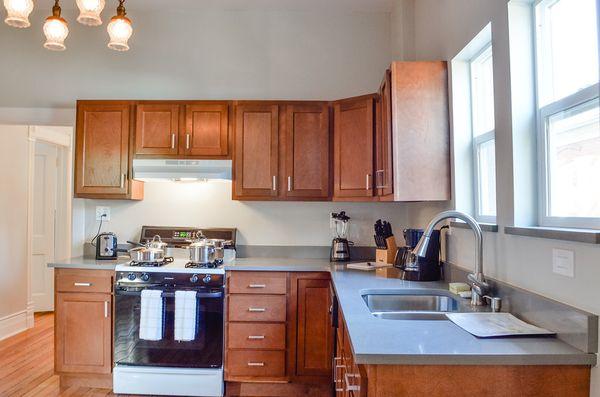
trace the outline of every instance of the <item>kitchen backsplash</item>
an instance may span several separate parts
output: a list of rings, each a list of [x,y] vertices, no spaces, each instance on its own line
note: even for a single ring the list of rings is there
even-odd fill
[[[399,237],[403,228],[408,226],[408,206],[401,203],[347,203],[325,202],[241,202],[231,200],[231,181],[210,181],[193,183],[171,182],[146,182],[145,187],[145,196],[143,201],[137,202],[113,200],[84,200],[85,238],[87,242],[97,233],[99,222],[95,220],[96,206],[110,206],[111,220],[102,224],[102,230],[115,232],[120,242],[139,239],[141,225],[211,227],[236,227],[238,231],[238,245],[294,246],[330,246],[331,236],[329,219],[330,213],[344,210],[351,217],[350,240],[361,246],[373,246],[373,225],[377,219],[387,219],[392,223],[395,232]]]

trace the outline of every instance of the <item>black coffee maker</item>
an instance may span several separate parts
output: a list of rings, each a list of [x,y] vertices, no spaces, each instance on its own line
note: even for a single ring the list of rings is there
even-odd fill
[[[440,230],[434,230],[431,235],[430,240],[425,257],[418,257],[411,252],[418,243],[424,232],[422,229],[405,229],[403,232],[406,244],[398,250],[395,261],[395,266],[401,270],[401,277],[403,280],[416,281],[437,281],[441,279],[442,275],[442,270],[440,260]]]

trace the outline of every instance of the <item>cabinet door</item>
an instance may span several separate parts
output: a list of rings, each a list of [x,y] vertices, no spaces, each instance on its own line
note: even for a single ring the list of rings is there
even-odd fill
[[[296,376],[303,376],[307,375],[331,377],[332,373],[331,360],[333,354],[334,330],[332,326],[330,316],[331,298],[329,286],[330,281],[326,277],[313,278],[309,275],[301,275],[293,277],[297,291],[297,313]]]
[[[128,190],[129,143],[130,133],[130,102],[108,102],[104,103],[78,103],[76,139],[76,173],[75,194],[115,194],[126,195]]]
[[[329,166],[329,105],[325,104],[299,104],[286,106],[285,125],[285,196],[289,198],[304,198],[327,199],[329,195],[329,177],[330,173]]]
[[[392,93],[391,88],[391,71],[387,70],[380,89],[380,95],[378,101],[378,116],[379,122],[377,130],[376,151],[376,161],[375,182],[377,191],[377,195],[381,198],[386,198],[393,199],[393,151],[392,136],[391,97]]]
[[[55,360],[56,372],[107,374],[111,373],[112,367],[111,294],[83,293],[56,293],[55,338],[56,347]]]
[[[185,134],[182,140],[182,144],[184,148],[183,152],[188,156],[225,157],[229,156],[228,131],[228,103],[225,102],[221,103],[199,103],[186,105],[186,125]]]
[[[278,179],[279,175],[278,161],[279,143],[278,135],[279,131],[279,111],[277,105],[255,103],[257,104],[241,104],[236,107],[235,118],[235,157],[234,194],[235,198],[264,200],[273,199],[278,196],[279,183]]]
[[[179,122],[180,106],[172,104],[137,104],[136,126],[135,153],[145,155],[176,155],[178,152],[177,145],[179,130]]]
[[[347,198],[369,198],[373,196],[374,137],[374,100],[373,96],[343,100],[334,104],[334,198],[342,199]]]

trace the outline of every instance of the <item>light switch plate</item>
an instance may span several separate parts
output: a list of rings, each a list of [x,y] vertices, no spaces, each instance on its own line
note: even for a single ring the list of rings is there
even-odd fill
[[[553,259],[553,272],[560,275],[573,278],[575,274],[574,252],[569,250],[559,249],[552,249]]]
[[[95,215],[96,221],[100,221],[101,219],[104,221],[110,221],[110,207],[98,206],[96,206],[96,217]],[[102,215],[106,215],[106,216],[102,218]]]

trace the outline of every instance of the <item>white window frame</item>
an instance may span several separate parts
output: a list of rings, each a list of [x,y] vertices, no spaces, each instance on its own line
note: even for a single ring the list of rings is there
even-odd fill
[[[479,164],[479,148],[481,145],[491,141],[495,141],[495,128],[482,134],[475,136],[475,117],[474,106],[475,88],[473,82],[473,62],[482,55],[487,52],[492,50],[492,43],[488,42],[484,47],[473,56],[469,62],[469,71],[471,124],[472,151],[473,173],[473,194],[475,219],[479,222],[496,224],[497,216],[485,215],[481,214],[481,206]],[[492,51],[491,56],[494,56]],[[497,194],[495,198],[497,201]],[[496,169],[496,163],[494,168]]]
[[[544,63],[542,59],[540,40],[537,28],[534,32],[535,46],[535,71],[537,86],[536,91],[538,159],[538,218],[539,226],[544,227],[577,228],[583,228],[600,229],[600,218],[588,217],[558,217],[549,215],[550,204],[550,177],[548,173],[549,162],[548,157],[548,120],[550,116],[575,107],[599,97],[600,89],[600,84],[597,83],[558,100],[540,106],[542,101],[540,89],[548,90],[546,82],[549,72],[544,73],[540,71],[539,64]],[[536,7],[542,3],[553,3],[560,0],[537,0],[533,6],[534,26],[538,26]],[[597,27],[600,42],[600,21]],[[597,12],[600,12],[600,4],[597,0]],[[545,47],[546,52],[551,51]]]

